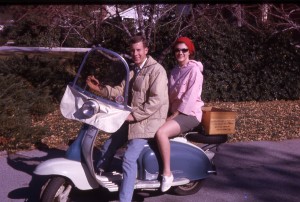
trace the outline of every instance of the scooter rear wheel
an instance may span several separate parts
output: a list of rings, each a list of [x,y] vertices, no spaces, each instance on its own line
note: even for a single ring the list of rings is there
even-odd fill
[[[57,176],[58,177],[53,177],[47,184],[41,198],[41,202],[49,202],[62,201],[67,202],[71,201],[69,197],[70,192],[73,187],[73,183],[72,185],[68,180],[63,177]]]
[[[196,180],[198,181],[193,181],[187,184],[179,186],[173,187],[172,190],[175,194],[183,196],[186,195],[191,195],[196,193],[200,190],[202,186],[202,181],[204,180]]]

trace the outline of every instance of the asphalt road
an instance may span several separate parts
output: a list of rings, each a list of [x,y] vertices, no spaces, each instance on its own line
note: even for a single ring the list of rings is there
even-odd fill
[[[300,201],[300,139],[294,139],[278,142],[271,142],[267,141],[253,142],[227,143],[220,146],[214,160],[218,174],[212,175],[204,181],[203,186],[199,192],[193,195],[187,196],[177,196],[170,194],[162,194],[155,192],[144,192],[135,194],[135,199],[147,202],[183,202],[244,202],[296,202]],[[21,201],[37,201],[37,197],[41,184],[46,180],[33,175],[33,170],[38,163],[47,159],[59,156],[63,156],[64,150],[51,149],[53,150],[41,151],[36,150],[19,152],[17,154],[7,155],[2,153],[0,156],[0,202]],[[94,191],[76,192],[76,201],[88,202],[99,201],[113,201],[118,199],[117,194],[108,194],[104,192]]]

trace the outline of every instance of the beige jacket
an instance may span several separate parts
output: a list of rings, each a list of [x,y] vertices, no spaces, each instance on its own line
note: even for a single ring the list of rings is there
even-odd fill
[[[168,80],[166,72],[162,65],[161,65],[149,55],[148,58],[144,66],[137,76],[136,79],[132,79],[134,74],[132,70],[130,73],[130,85],[133,88],[129,88],[129,93],[132,97],[131,105],[132,109],[132,114],[136,121],[129,124],[129,130],[128,139],[141,138],[153,138],[158,128],[166,121],[169,106],[168,91]],[[105,86],[105,90],[111,99],[119,95],[123,95],[124,86],[126,85],[124,80],[119,86],[113,87],[109,86]]]

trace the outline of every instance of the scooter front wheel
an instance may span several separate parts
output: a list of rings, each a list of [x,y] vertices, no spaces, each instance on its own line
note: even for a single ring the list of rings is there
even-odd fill
[[[67,202],[71,201],[69,197],[72,187],[73,189],[73,184],[70,183],[66,178],[59,176],[55,177],[54,177],[48,181],[41,197],[41,202]]]
[[[198,181],[193,181],[187,184],[178,186],[172,188],[172,190],[175,194],[183,196],[186,195],[191,195],[196,193],[200,190],[202,186],[202,181],[204,180],[196,180]]]

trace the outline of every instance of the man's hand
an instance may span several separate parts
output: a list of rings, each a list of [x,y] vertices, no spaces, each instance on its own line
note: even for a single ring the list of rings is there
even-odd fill
[[[126,121],[130,122],[134,122],[135,120],[135,118],[131,115],[133,114],[129,114],[126,120]]]
[[[98,80],[92,75],[90,76],[88,76],[86,80],[86,82],[89,87],[90,88],[95,91],[101,92],[100,91],[100,84],[99,80]]]

